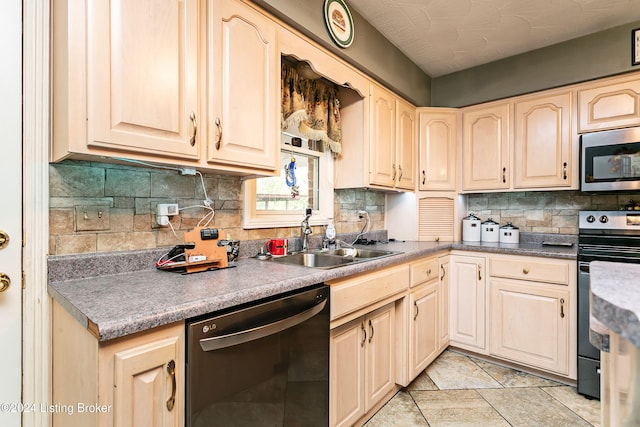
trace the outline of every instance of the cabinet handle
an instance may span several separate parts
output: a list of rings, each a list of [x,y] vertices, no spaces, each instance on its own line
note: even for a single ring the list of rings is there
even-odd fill
[[[417,301],[414,301],[415,314],[414,315],[413,320],[415,321],[417,319],[419,312],[419,308],[417,304]]]
[[[392,178],[391,176],[392,181],[395,181],[396,177],[396,168],[395,164],[392,164]]]
[[[196,142],[197,126],[196,116],[194,112],[190,112],[190,119],[193,125],[193,132],[190,138],[190,146],[194,146]]]
[[[369,321],[369,325],[371,332],[371,333],[368,340],[369,342],[370,344],[372,340],[374,335],[374,330],[373,325],[370,319]]]
[[[567,162],[564,162],[563,165],[563,179],[566,180],[567,180],[568,176],[567,178]]]
[[[218,135],[215,146],[217,151],[218,150],[221,149],[220,148],[222,137],[223,136],[221,124],[221,120],[217,117],[215,121],[218,131]]]
[[[177,385],[176,387],[175,366],[175,360],[170,360],[167,365],[167,371],[171,378],[172,382],[172,393],[169,399],[167,400],[166,405],[168,410],[171,411],[173,410],[175,402],[176,391]]]
[[[426,182],[426,172],[424,169],[422,172],[422,184],[424,185]]]
[[[363,334],[363,338],[361,342],[361,347],[364,347],[365,343],[366,343],[367,335],[364,323],[363,321],[361,324],[361,329]]]
[[[441,267],[442,274],[440,278],[441,282],[445,277],[446,271],[445,272],[444,265],[439,266]]]
[[[564,310],[564,305],[565,301],[562,297],[560,300],[561,307],[560,305],[560,317],[563,318],[565,317]]]
[[[432,271],[430,268],[426,270],[426,275],[429,276],[431,275]]]
[[[481,271],[481,265],[478,264],[478,280],[482,280]]]
[[[403,170],[401,166],[402,165],[398,165],[399,173],[398,180],[399,182],[402,178],[403,174]]]
[[[529,269],[525,267],[524,269],[523,267],[523,274],[527,275],[529,273]]]
[[[505,183],[506,183],[506,167],[503,167],[502,172],[502,182]]]

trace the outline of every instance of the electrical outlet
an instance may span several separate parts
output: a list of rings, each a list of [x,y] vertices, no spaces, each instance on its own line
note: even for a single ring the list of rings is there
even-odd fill
[[[75,206],[75,231],[102,231],[110,229],[110,208],[107,206]]]
[[[178,215],[179,213],[179,208],[177,203],[172,203],[170,204],[158,204],[157,207],[157,216],[169,216]]]

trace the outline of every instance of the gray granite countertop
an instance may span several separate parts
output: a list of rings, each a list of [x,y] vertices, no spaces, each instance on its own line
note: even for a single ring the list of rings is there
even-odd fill
[[[593,261],[590,266],[591,310],[591,315],[608,328],[628,340],[640,349],[640,265],[636,264]]]
[[[148,251],[142,253],[130,252],[51,257],[49,261],[49,294],[101,341],[105,341],[167,324],[324,282],[454,249],[459,250],[572,259],[576,259],[576,248],[542,246],[535,242],[505,245],[496,243],[482,243],[388,242],[366,247],[400,252],[395,255],[327,270],[316,269],[245,258],[231,264],[231,268],[186,275],[152,269],[153,262],[158,256],[158,252]]]

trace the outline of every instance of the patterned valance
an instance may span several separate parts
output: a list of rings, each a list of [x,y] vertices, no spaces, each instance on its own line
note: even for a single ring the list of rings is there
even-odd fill
[[[311,80],[303,78],[294,67],[283,61],[281,70],[282,114],[282,130],[286,129],[291,126],[297,127],[301,134],[310,139],[321,141],[334,153],[340,154],[342,150],[341,142],[342,138],[339,105],[336,88],[332,85],[328,84],[321,80]]]

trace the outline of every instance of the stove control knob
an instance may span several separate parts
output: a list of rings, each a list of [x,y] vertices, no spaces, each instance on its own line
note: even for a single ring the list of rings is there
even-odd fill
[[[589,215],[586,217],[586,221],[589,223],[591,223],[595,222],[596,219],[595,216],[591,215]]]
[[[602,215],[599,219],[600,222],[602,223],[606,223],[610,220],[609,219],[606,215]]]

